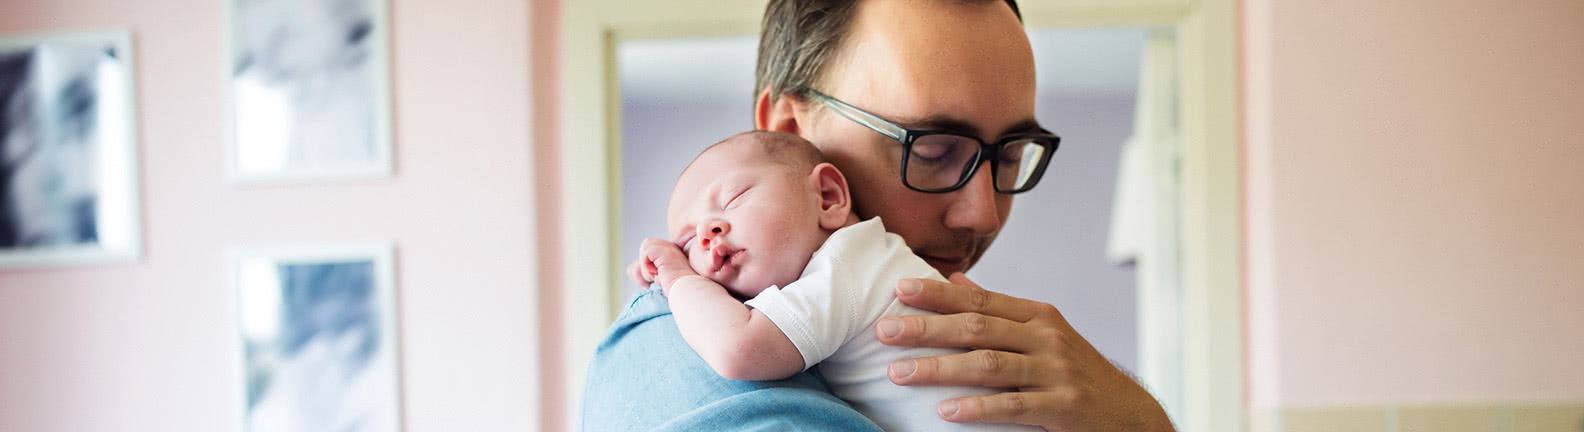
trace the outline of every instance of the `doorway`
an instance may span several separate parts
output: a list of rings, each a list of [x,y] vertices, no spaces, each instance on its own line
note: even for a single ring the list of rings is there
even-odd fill
[[[1173,33],[1168,29],[1143,26],[1112,27],[1047,27],[1028,30],[1037,70],[1036,119],[1064,139],[1039,187],[1018,197],[1001,235],[968,276],[983,286],[1002,293],[1056,305],[1075,329],[1111,361],[1141,378],[1171,411],[1177,406],[1178,366],[1158,353],[1180,353],[1180,334],[1173,309],[1179,287],[1171,270],[1176,269],[1175,201],[1156,203],[1149,196],[1153,190],[1170,191],[1178,187],[1171,163],[1134,165],[1130,176],[1144,178],[1142,188],[1126,188],[1139,180],[1123,178],[1124,147],[1174,146],[1175,106],[1171,86],[1148,85],[1149,80],[1176,82],[1174,56],[1152,56],[1148,49],[1174,51]],[[751,129],[756,40],[752,35],[705,38],[628,39],[616,42],[616,82],[620,92],[619,197],[620,265],[634,260],[643,238],[670,238],[665,229],[666,206],[676,177],[700,151],[725,137]],[[625,304],[643,289],[624,282],[615,297]],[[1149,209],[1118,204],[1129,194],[1132,203],[1144,202]],[[1149,326],[1140,324],[1141,310],[1151,310]],[[1144,154],[1168,156],[1172,148]],[[1141,361],[1141,351],[1156,356],[1150,361]],[[1140,279],[1139,269],[1152,273]]]
[[[1171,101],[1179,131],[1175,164],[1179,186],[1164,193],[1180,203],[1179,228],[1178,290],[1171,301],[1156,304],[1175,313],[1146,312],[1138,317],[1141,348],[1176,340],[1180,349],[1161,352],[1139,349],[1140,358],[1160,357],[1182,371],[1175,374],[1180,390],[1163,393],[1180,395],[1166,405],[1174,420],[1183,431],[1232,431],[1244,429],[1240,242],[1237,138],[1236,1],[1132,0],[1125,2],[1042,2],[1021,4],[1027,28],[1117,26],[1170,27],[1175,33],[1176,92]],[[564,205],[560,213],[568,240],[562,249],[566,289],[579,294],[564,296],[567,386],[571,400],[579,400],[584,367],[609,322],[621,308],[626,282],[622,269],[631,258],[625,248],[623,220],[632,209],[624,208],[622,193],[623,157],[623,96],[618,71],[618,50],[628,41],[755,36],[764,1],[718,3],[701,0],[618,1],[565,3],[563,50],[568,53],[559,69],[564,77],[561,143],[577,143],[578,152],[561,152]],[[733,132],[747,129],[750,120],[746,107],[741,117],[723,119]],[[1135,279],[1155,274],[1138,268]],[[669,191],[670,178],[659,186]]]

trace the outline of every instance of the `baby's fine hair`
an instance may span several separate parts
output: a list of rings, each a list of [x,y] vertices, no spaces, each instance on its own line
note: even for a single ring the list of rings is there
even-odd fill
[[[819,164],[829,161],[817,147],[807,140],[796,135],[782,132],[759,130],[754,130],[734,135],[712,145],[695,157],[695,162],[705,154],[723,147],[739,145],[752,145],[766,158],[802,172],[807,172]],[[689,169],[693,162],[688,165]]]

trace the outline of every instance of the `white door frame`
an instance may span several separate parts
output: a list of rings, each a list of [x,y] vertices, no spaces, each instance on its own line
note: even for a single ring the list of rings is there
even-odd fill
[[[1179,110],[1181,139],[1180,242],[1181,319],[1179,332],[1182,349],[1181,406],[1174,421],[1182,432],[1247,431],[1246,409],[1243,399],[1243,337],[1240,155],[1238,147],[1237,0],[1026,0],[1019,4],[1027,27],[1130,25],[1174,25],[1178,30],[1180,54]],[[756,35],[765,1],[669,0],[608,0],[600,1],[567,1],[562,4],[561,170],[563,241],[563,292],[566,381],[569,423],[576,428],[586,367],[603,334],[621,308],[624,258],[620,256],[620,99],[614,50],[623,39]],[[1141,343],[1149,344],[1158,337],[1145,336]],[[1141,334],[1167,334],[1142,328]]]

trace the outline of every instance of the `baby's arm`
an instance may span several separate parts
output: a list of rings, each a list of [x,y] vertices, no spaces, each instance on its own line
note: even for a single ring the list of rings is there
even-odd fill
[[[649,239],[640,247],[647,279],[657,280],[665,291],[678,327],[685,341],[722,377],[737,380],[774,380],[787,378],[804,368],[804,359],[789,338],[764,314],[747,306],[730,295],[722,285],[698,275],[688,266],[687,259],[675,244],[663,240]]]
[[[774,380],[786,378],[803,369],[804,359],[789,338],[763,313],[748,307],[728,294],[724,287],[702,276],[692,275],[678,279],[669,297],[672,310],[683,337],[705,361],[723,377],[736,380]]]

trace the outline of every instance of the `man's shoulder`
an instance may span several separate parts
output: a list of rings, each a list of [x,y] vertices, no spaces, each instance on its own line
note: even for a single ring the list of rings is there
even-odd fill
[[[622,389],[642,388],[653,385],[675,385],[665,381],[680,380],[691,390],[725,391],[731,393],[744,389],[753,382],[728,380],[720,377],[687,344],[677,328],[666,297],[656,288],[637,295],[612,325],[599,345],[589,371],[589,387],[596,390],[601,385],[612,385]]]
[[[865,418],[829,393],[828,387],[816,374],[806,371],[780,381],[738,381],[721,378],[685,342],[677,329],[666,299],[658,290],[650,290],[635,297],[609,330],[590,365],[585,386],[582,421],[584,430],[620,430],[649,429],[670,430],[735,430],[826,429],[832,426],[845,430],[878,430]]]

